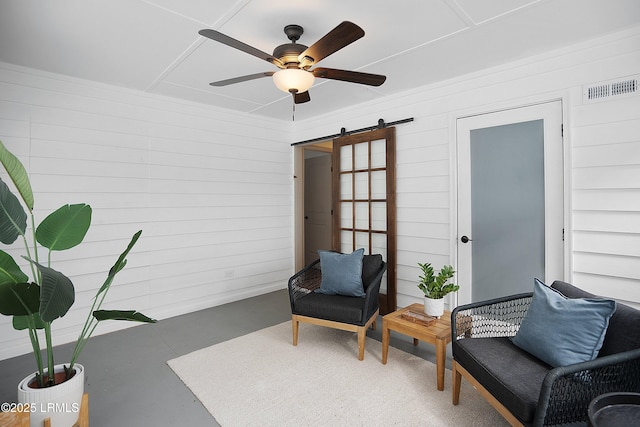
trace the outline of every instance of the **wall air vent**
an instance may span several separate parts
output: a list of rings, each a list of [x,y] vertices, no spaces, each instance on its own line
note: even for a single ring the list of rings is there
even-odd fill
[[[639,89],[638,85],[640,80],[640,75],[618,79],[583,86],[583,101],[587,103],[612,99],[616,99],[632,95],[635,95],[639,93]]]

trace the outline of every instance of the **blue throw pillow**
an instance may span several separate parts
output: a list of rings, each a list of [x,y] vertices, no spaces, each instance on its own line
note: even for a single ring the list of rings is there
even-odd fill
[[[362,280],[362,267],[363,263],[364,249],[362,248],[350,254],[343,254],[335,252],[319,250],[322,275],[321,285],[317,292],[329,295],[338,295],[358,297],[364,297],[365,295]]]
[[[567,298],[559,292],[547,286],[535,278],[533,297],[526,316],[523,320],[518,332],[512,340],[514,344],[553,367],[565,366],[595,359],[602,345],[609,322],[616,309],[616,302],[612,300],[589,298]]]

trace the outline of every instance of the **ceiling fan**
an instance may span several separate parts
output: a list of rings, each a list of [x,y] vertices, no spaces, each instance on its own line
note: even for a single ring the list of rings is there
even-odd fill
[[[380,86],[387,78],[381,75],[329,68],[311,68],[321,60],[350,44],[364,36],[364,31],[359,26],[348,21],[344,21],[320,39],[310,47],[296,43],[304,31],[300,25],[288,25],[284,27],[284,31],[290,42],[276,47],[272,55],[244,43],[212,29],[205,29],[198,31],[201,35],[269,62],[281,69],[280,70],[263,72],[232,78],[210,83],[210,85],[219,87],[265,77],[272,76],[275,84],[278,88],[293,95],[294,103],[298,104],[310,101],[310,96],[308,90],[313,84],[316,77],[343,81],[374,86]]]

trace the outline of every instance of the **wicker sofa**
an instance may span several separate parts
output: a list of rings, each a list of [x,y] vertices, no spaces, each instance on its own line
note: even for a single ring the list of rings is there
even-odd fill
[[[457,307],[452,313],[453,395],[453,405],[459,404],[461,378],[465,377],[481,394],[512,425],[536,426],[551,425],[586,425],[588,417],[588,406],[591,400],[602,394],[617,391],[640,392],[640,311],[619,303],[609,322],[604,341],[596,359],[589,361],[554,368],[513,344],[512,339],[520,327],[532,300],[532,292]],[[557,281],[550,286],[569,298],[599,298],[565,282]]]

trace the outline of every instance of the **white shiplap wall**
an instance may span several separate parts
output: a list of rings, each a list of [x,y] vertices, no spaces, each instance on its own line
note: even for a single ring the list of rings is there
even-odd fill
[[[419,301],[421,294],[416,285],[419,273],[417,262],[429,261],[437,266],[455,262],[455,120],[460,117],[558,99],[563,101],[564,115],[567,191],[566,223],[567,229],[566,280],[595,293],[610,296],[640,307],[640,96],[587,104],[582,99],[583,85],[640,73],[640,26],[586,43],[467,76],[423,87],[401,95],[298,123],[295,128],[295,140],[299,141],[338,132],[338,128],[355,129],[372,125],[381,117],[388,122],[413,116],[414,122],[397,126],[398,306],[404,306]]]
[[[579,106],[574,112],[573,183],[574,245],[574,277],[585,289],[602,292],[601,288],[606,285],[607,294],[622,300],[640,302],[640,95]]]
[[[93,207],[93,224],[81,246],[54,255],[54,266],[74,279],[77,302],[67,316],[54,322],[55,344],[75,340],[93,297],[113,263],[136,231],[142,229],[143,235],[129,257],[128,266],[119,274],[108,298],[108,308],[137,309],[156,318],[164,318],[284,288],[293,268],[291,122],[264,119],[31,70],[0,63],[0,138],[21,160],[29,171],[35,194],[37,221],[63,204],[86,202]],[[9,317],[0,316],[0,360],[30,351],[26,333],[12,330]],[[132,325],[113,321],[99,326],[98,333]]]

